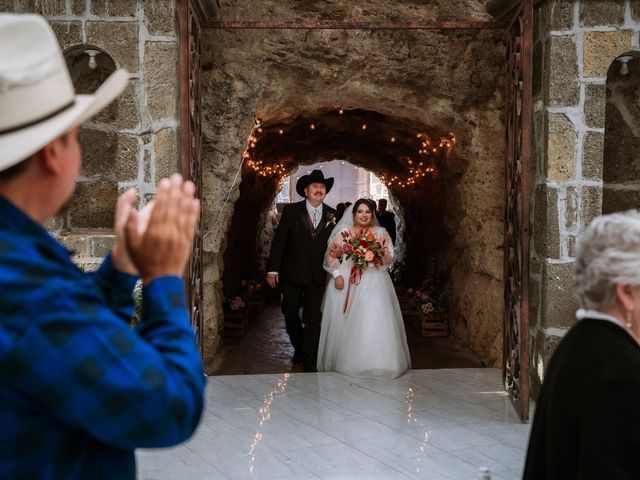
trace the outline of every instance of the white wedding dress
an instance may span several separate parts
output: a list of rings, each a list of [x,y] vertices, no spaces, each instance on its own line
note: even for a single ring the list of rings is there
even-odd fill
[[[344,289],[336,290],[334,277],[329,278],[322,304],[322,321],[317,364],[318,371],[330,372],[335,371],[357,377],[372,377],[397,378],[410,368],[410,358],[402,316],[396,293],[387,269],[393,261],[393,247],[387,259],[388,264],[377,268],[372,266],[365,268],[358,285],[349,285],[349,278],[353,263],[343,257],[341,263],[326,253],[324,267],[329,273],[339,269],[344,281]],[[385,245],[393,245],[385,228],[373,225],[370,230],[378,240],[385,239]],[[339,228],[340,224],[333,231],[329,244],[342,245],[342,231],[349,231],[349,227]],[[349,298],[347,312],[343,312],[348,290]],[[346,217],[351,212],[345,212]]]

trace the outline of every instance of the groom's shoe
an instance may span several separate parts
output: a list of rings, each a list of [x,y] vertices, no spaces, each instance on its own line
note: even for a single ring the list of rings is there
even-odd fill
[[[294,354],[294,356],[292,358],[292,365],[295,366],[302,366],[303,364],[303,360],[302,355]]]

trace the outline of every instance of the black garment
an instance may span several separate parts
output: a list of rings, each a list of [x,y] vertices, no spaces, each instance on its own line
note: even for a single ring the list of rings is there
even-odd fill
[[[530,438],[524,474],[524,480],[567,480],[572,479],[589,480],[640,479],[640,365],[640,345],[620,327],[605,320],[584,319],[578,322],[561,341],[549,364],[538,400]]]
[[[306,206],[306,200],[285,206],[272,245],[271,254],[267,264],[267,272],[278,271],[282,295],[282,311],[285,317],[285,325],[296,355],[303,355],[303,363],[306,371],[315,371],[320,331],[321,313],[320,307],[326,281],[326,271],[322,268],[328,240],[336,219],[335,210],[323,203],[323,216],[314,232]],[[303,319],[299,315],[299,308],[303,307]]]
[[[396,232],[395,215],[391,212],[387,210],[383,211],[376,211],[376,216],[381,226],[386,229],[390,236],[393,244],[395,245],[396,237]]]

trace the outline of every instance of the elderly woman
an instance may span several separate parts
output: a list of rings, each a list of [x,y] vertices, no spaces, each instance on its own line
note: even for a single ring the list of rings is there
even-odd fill
[[[575,287],[582,308],[577,313],[578,322],[560,342],[549,364],[538,401],[530,438],[523,479],[640,479],[640,212],[631,211],[598,217],[589,226],[579,241],[575,269]]]

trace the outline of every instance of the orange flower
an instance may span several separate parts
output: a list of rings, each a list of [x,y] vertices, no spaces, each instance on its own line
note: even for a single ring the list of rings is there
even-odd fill
[[[366,237],[369,242],[373,242],[375,239],[374,234],[373,236],[372,232],[368,232]]]
[[[375,255],[373,251],[369,250],[365,253],[364,257],[365,261],[370,262],[374,259]]]

